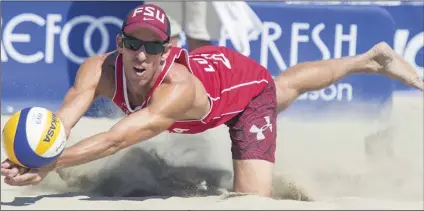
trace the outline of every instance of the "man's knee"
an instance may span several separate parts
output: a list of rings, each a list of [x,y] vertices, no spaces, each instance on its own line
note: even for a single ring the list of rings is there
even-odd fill
[[[284,110],[288,108],[302,93],[294,87],[292,86],[288,80],[289,78],[283,73],[274,78],[275,85],[276,89],[277,107],[277,113],[279,113]]]
[[[273,170],[274,164],[270,162],[263,160],[233,160],[234,176],[234,191],[236,192],[253,194],[263,196],[270,197],[272,194],[272,180]]]

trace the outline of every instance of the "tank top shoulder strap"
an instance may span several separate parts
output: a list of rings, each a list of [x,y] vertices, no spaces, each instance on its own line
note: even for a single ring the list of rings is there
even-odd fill
[[[114,74],[115,78],[115,91],[112,100],[114,102],[117,104],[122,102],[124,101],[123,96],[124,98],[123,87],[123,72],[122,55],[120,54],[117,55],[115,62]]]
[[[189,58],[189,54],[186,49],[179,49],[179,52],[177,53],[176,62],[185,66],[188,68],[191,73],[192,71],[190,65]]]

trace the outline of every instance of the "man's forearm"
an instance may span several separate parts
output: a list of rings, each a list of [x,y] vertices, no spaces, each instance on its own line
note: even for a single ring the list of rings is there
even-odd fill
[[[70,147],[65,149],[61,156],[58,159],[55,164],[55,169],[57,169],[84,164],[113,154],[119,150],[119,141],[111,140],[111,136],[108,135],[108,131],[104,133],[101,133],[88,138]]]
[[[57,112],[56,111],[56,115],[61,121],[66,131],[67,136],[68,138],[72,129],[88,109],[91,104],[96,96],[95,89],[83,89],[83,91],[78,91],[78,89],[72,86],[67,93],[63,101],[61,106]]]
[[[119,123],[126,120],[124,117],[124,119],[107,132],[100,133],[83,140],[72,146],[65,149],[61,156],[57,160],[54,165],[55,170],[59,169],[83,164],[112,155],[122,149],[142,141],[142,140],[146,140],[162,132],[164,130],[153,129],[146,125],[137,127],[135,131],[130,128],[125,129],[124,125],[121,128]],[[145,119],[151,119],[150,117]],[[140,125],[144,125],[141,122]]]

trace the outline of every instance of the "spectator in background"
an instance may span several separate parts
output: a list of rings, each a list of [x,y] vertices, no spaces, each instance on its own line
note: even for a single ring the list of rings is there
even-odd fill
[[[187,39],[188,48],[189,52],[195,49],[206,45],[210,45],[212,40],[218,40],[220,37],[220,32],[221,24],[214,7],[211,2],[200,1],[186,2],[177,1],[163,2],[157,2],[145,1],[145,4],[154,4],[162,8],[167,13],[171,26],[171,44],[174,46],[178,46],[180,42],[180,35],[183,31]]]

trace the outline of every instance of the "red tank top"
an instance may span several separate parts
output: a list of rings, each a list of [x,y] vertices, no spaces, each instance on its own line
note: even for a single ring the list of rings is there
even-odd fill
[[[176,62],[186,66],[190,72],[198,78],[203,84],[207,92],[211,105],[210,111],[202,118],[198,120],[185,120],[176,122],[167,129],[171,132],[192,134],[202,132],[208,129],[216,127],[227,122],[244,110],[253,98],[260,94],[268,83],[273,83],[273,79],[266,69],[255,61],[247,57],[225,47],[215,46],[208,46],[199,48],[193,51],[189,55],[185,49],[173,47],[154,85],[149,92],[144,103],[140,106],[132,109],[128,101],[125,75],[123,71],[122,56],[117,56],[115,67],[115,93],[112,100],[127,115],[138,110],[146,107],[154,91],[162,82],[171,68],[173,63]]]

